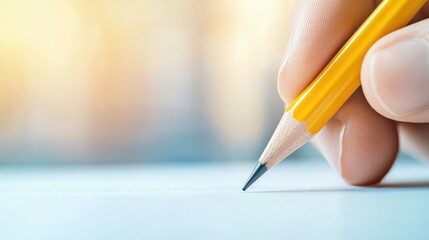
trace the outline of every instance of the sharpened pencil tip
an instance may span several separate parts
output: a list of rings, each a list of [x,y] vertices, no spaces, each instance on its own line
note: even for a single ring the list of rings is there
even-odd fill
[[[246,191],[248,187],[249,187],[258,179],[266,172],[268,171],[268,169],[265,164],[258,163],[257,165],[251,174],[249,178],[246,183],[242,189],[244,191]]]

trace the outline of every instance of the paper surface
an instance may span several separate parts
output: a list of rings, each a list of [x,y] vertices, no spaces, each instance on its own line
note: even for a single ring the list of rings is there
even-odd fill
[[[143,165],[121,166],[81,166],[33,168],[5,167],[0,168],[0,239],[81,239],[271,239],[429,239],[427,224],[429,213],[429,167],[415,163],[401,163],[396,165],[381,186],[369,188],[352,187],[344,183],[330,167],[321,160],[313,161],[285,161],[268,172],[244,194],[240,189],[256,163],[174,166],[147,166]]]

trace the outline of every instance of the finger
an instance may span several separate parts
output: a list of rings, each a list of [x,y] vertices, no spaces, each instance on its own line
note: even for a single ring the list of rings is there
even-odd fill
[[[384,177],[391,167],[396,157],[398,150],[398,139],[395,123],[381,116],[372,109],[365,100],[362,91],[358,90],[345,104],[335,116],[314,138],[313,142],[322,154],[340,174],[345,181],[354,185],[368,185],[377,183]]]
[[[429,19],[408,26],[386,36],[378,41],[370,50],[367,54],[364,61],[361,74],[362,78],[362,87],[366,97],[372,107],[381,114],[393,120],[407,122],[429,122]]]
[[[295,7],[295,13],[292,19],[290,35],[285,55],[285,59],[279,72],[278,85],[279,94],[286,103],[290,103],[316,76],[327,63],[370,13],[374,9],[374,4],[372,0],[332,0],[328,1],[312,0],[299,0]]]
[[[419,123],[421,124],[415,123],[400,123],[398,125],[401,150],[409,155],[413,156],[417,159],[422,160],[429,161],[429,124],[425,123],[425,124]]]

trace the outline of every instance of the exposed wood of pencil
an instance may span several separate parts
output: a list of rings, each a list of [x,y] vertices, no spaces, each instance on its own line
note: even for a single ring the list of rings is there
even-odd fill
[[[282,160],[311,139],[312,135],[307,131],[305,122],[300,122],[293,118],[293,115],[291,111],[286,111],[282,117],[276,129],[264,151],[261,156],[259,160],[260,163],[265,165],[269,169],[276,164]]]
[[[307,130],[306,123],[297,121],[293,116],[292,111],[286,111],[280,121],[275,131],[261,156],[257,165],[242,189],[244,191],[272,167],[296,150],[311,139],[312,135]]]

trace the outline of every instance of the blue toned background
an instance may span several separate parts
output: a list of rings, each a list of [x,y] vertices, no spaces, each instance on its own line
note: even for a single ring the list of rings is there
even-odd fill
[[[55,163],[163,161],[176,162],[255,160],[266,143],[283,111],[283,105],[276,91],[277,72],[287,40],[289,19],[293,1],[274,0],[268,1],[223,1],[213,0],[201,2],[194,0],[172,1],[151,1],[115,0],[105,1],[61,0],[44,0],[40,1],[0,1],[0,157],[2,163]],[[307,153],[302,151],[295,156]]]

